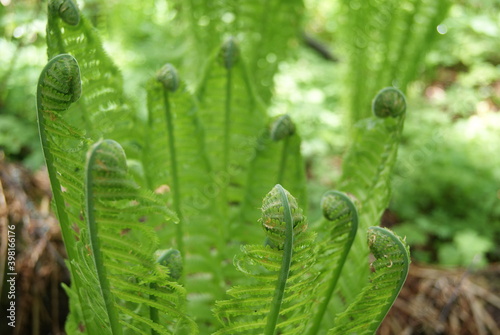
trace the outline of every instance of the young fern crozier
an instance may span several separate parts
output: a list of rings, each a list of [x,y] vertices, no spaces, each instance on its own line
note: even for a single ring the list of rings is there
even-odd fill
[[[236,257],[234,262],[237,269],[252,281],[252,284],[237,286],[230,289],[227,293],[233,298],[229,300],[217,301],[215,311],[217,318],[224,324],[223,328],[213,334],[264,334],[269,335],[277,333],[292,334],[299,334],[304,331],[305,324],[309,317],[314,294],[315,282],[318,274],[312,269],[315,262],[314,241],[314,234],[306,231],[307,225],[305,219],[295,199],[279,185],[276,185],[266,197],[263,202],[261,223],[269,241],[264,245],[246,245],[242,247],[242,253]]]
[[[354,241],[358,227],[358,213],[356,208],[351,200],[346,194],[336,191],[327,191],[322,198],[321,203],[324,219],[318,229],[318,236],[317,240],[318,248],[317,265],[320,275],[318,279],[319,284],[317,291],[318,296],[322,299],[318,305],[314,307],[314,316],[312,321],[308,326],[308,335],[315,335],[321,329],[322,321],[331,302],[333,295],[337,288],[337,284],[349,252]]]
[[[372,264],[374,270],[370,276],[370,284],[360,293],[349,307],[335,319],[335,327],[329,331],[327,335],[335,335],[352,334],[365,335],[374,334],[378,328],[396,299],[406,279],[409,269],[410,261],[409,250],[405,242],[400,238],[387,229],[378,227],[370,227],[367,233],[368,244],[371,251],[376,259]]]

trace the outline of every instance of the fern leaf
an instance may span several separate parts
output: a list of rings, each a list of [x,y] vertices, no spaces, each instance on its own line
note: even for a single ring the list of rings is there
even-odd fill
[[[317,294],[321,299],[319,304],[314,310],[314,318],[308,327],[309,329],[307,334],[312,335],[317,334],[321,326],[323,318],[329,305],[341,273],[357,232],[358,222],[358,214],[354,205],[347,195],[337,191],[327,191],[322,199],[323,216],[326,218],[318,227],[318,239],[317,237],[318,251],[317,262],[320,275],[318,279],[319,283]]]
[[[173,282],[168,275],[169,269],[155,262],[154,253],[158,247],[158,240],[153,228],[147,223],[151,216],[160,215],[166,220],[176,220],[175,216],[150,194],[142,192],[128,175],[125,155],[120,145],[112,140],[105,140],[95,144],[89,152],[86,170],[86,201],[88,230],[92,256],[96,265],[99,290],[104,298],[113,334],[120,334],[123,325],[136,331],[152,329],[158,334],[173,334],[179,323],[191,323],[191,331],[196,332],[196,326],[183,313],[185,290]],[[148,318],[152,309],[159,317],[155,320]]]
[[[206,76],[198,92],[200,103],[199,117],[204,127],[205,135],[205,147],[209,160],[212,173],[217,173],[224,180],[218,199],[224,220],[229,218],[230,213],[226,212],[226,207],[238,208],[242,202],[247,181],[248,163],[254,155],[257,138],[256,130],[262,129],[265,123],[266,117],[261,105],[255,95],[251,86],[243,58],[236,43],[233,39],[229,39],[221,48],[218,54],[213,56],[208,66]]]
[[[431,49],[433,43],[439,35],[435,28],[445,17],[452,2],[448,0],[388,0],[375,5],[368,2],[362,2],[354,4],[348,0],[343,0],[342,9],[338,16],[341,20],[340,38],[345,46],[346,58],[348,64],[346,93],[350,122],[350,126],[369,116],[369,110],[370,98],[382,87],[393,85],[405,92],[408,84],[415,79],[423,64],[422,60],[427,52]]]
[[[81,93],[80,75],[77,61],[70,55],[64,54],[53,58],[45,67],[40,75],[37,88],[37,115],[41,142],[49,176],[57,215],[68,257],[72,261],[68,262],[72,282],[71,295],[79,299],[72,304],[72,312],[77,312],[79,316],[69,316],[73,321],[73,326],[89,333],[102,331],[102,334],[108,334],[109,326],[105,319],[96,319],[88,312],[93,310],[98,315],[105,315],[104,302],[101,297],[90,297],[95,284],[92,275],[96,271],[92,264],[87,264],[82,244],[77,242],[79,232],[83,227],[83,195],[84,165],[85,153],[89,143],[88,139],[83,135],[82,131],[71,126],[66,121],[68,114],[77,113],[71,106],[79,97]],[[89,271],[81,272],[77,264],[89,265]]]
[[[136,121],[131,109],[123,94],[123,81],[121,73],[105,51],[99,36],[85,15],[81,13],[73,0],[50,0],[48,4],[47,45],[47,50],[49,58],[65,53],[72,55],[78,61],[81,73],[82,89],[85,93],[77,103],[79,112],[67,118],[67,122],[74,127],[82,129],[87,137],[96,141],[103,136],[115,139],[123,144],[129,157],[138,157],[136,142],[138,138],[131,137],[131,134],[137,134],[138,130]]]
[[[255,242],[253,231],[249,226],[258,218],[255,209],[259,207],[258,199],[262,199],[273,185],[280,184],[292,193],[303,203],[307,203],[305,168],[300,149],[301,140],[295,130],[295,126],[288,115],[282,115],[272,121],[259,138],[256,147],[256,152],[250,164],[245,200],[241,213],[242,221],[245,225],[238,229],[244,229],[249,241]]]
[[[196,219],[202,209],[197,207],[193,204],[195,199],[203,196],[201,187],[209,183],[208,172],[208,162],[204,152],[203,133],[197,114],[197,109],[194,99],[172,65],[167,64],[159,71],[156,79],[149,82],[148,87],[148,123],[150,131],[147,132],[146,147],[143,156],[143,161],[148,187],[155,190],[160,187],[168,185],[174,208],[181,222],[177,225],[176,239],[177,247],[184,254],[184,226],[188,225],[190,220]]]
[[[143,162],[148,188],[158,190],[168,185],[167,195],[179,216],[180,222],[175,235],[162,233],[161,239],[163,243],[170,243],[171,239],[176,241],[177,249],[183,249],[181,242],[189,252],[185,254],[186,287],[190,293],[188,309],[202,323],[208,324],[216,322],[211,315],[206,313],[215,300],[225,292],[224,281],[221,273],[213,270],[223,265],[222,252],[206,253],[211,249],[224,250],[224,242],[221,238],[222,220],[214,209],[215,199],[214,193],[222,187],[227,187],[227,179],[218,175],[216,170],[210,173],[210,165],[206,154],[204,138],[204,130],[200,120],[198,107],[192,95],[172,65],[167,64],[158,73],[157,77],[148,83],[148,122],[150,130],[147,134]],[[207,224],[200,225],[200,221]]]
[[[215,315],[223,323],[223,328],[213,334],[272,334],[276,332],[285,334],[297,334],[304,330],[305,322],[310,315],[310,309],[317,275],[312,268],[315,262],[313,245],[314,235],[305,231],[306,227],[305,218],[295,199],[279,185],[276,185],[263,201],[262,216],[261,222],[268,239],[267,246],[251,245],[246,245],[241,248],[242,253],[235,259],[235,265],[240,272],[253,280],[253,284],[243,285],[234,287],[227,292],[233,299],[216,302]]]
[[[358,205],[359,213],[359,229],[351,251],[348,256],[348,260],[340,282],[341,290],[344,299],[349,303],[355,296],[367,283],[368,271],[364,270],[360,273],[354,269],[363,269],[362,264],[367,263],[369,250],[364,242],[364,232],[368,227],[379,223],[384,210],[388,207],[391,193],[390,180],[396,157],[404,122],[406,105],[404,96],[398,89],[388,88],[380,91],[373,101],[373,113],[377,116],[360,121],[356,126],[356,136],[351,147],[347,153],[343,162],[343,173],[339,185],[339,190],[353,195]]]
[[[374,272],[370,276],[370,284],[364,289],[347,309],[335,319],[335,327],[328,332],[329,335],[342,334],[374,334],[388,312],[398,295],[406,279],[408,273],[410,261],[409,251],[405,242],[390,231],[384,228],[376,227],[371,227],[368,231],[368,243],[371,251],[376,259],[372,264]]]
[[[191,70],[204,62],[214,49],[216,49],[227,36],[237,36],[239,41],[249,69],[249,73],[254,79],[256,92],[265,104],[269,104],[273,91],[273,78],[278,69],[278,65],[289,54],[290,46],[296,45],[296,39],[299,34],[304,7],[302,0],[271,0],[263,2],[250,0],[230,1],[190,0],[192,1],[176,1],[176,6],[180,12],[178,25],[187,27],[188,49],[197,51],[186,57],[185,64],[182,68]]]

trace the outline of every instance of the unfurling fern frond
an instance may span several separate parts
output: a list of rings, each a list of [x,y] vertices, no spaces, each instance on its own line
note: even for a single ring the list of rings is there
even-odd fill
[[[315,254],[313,245],[314,235],[306,231],[307,225],[301,210],[298,206],[296,200],[285,190],[280,185],[276,185],[263,201],[261,222],[268,239],[266,245],[246,245],[241,248],[242,252],[235,260],[235,265],[239,271],[252,280],[251,284],[233,287],[227,292],[233,299],[216,302],[215,314],[222,323],[224,327],[214,334],[264,334],[269,335],[277,333],[300,334],[304,329],[306,321],[310,318],[310,313],[317,275],[313,268],[315,260]]]
[[[40,75],[37,90],[37,113],[40,137],[43,151],[51,184],[55,207],[67,253],[69,260],[68,265],[71,275],[72,285],[67,290],[69,295],[78,299],[72,302],[72,308],[67,325],[69,334],[83,328],[88,334],[96,333],[110,334],[109,325],[106,314],[104,301],[101,296],[95,294],[96,280],[96,273],[95,266],[87,256],[83,245],[79,239],[79,233],[84,227],[84,207],[83,203],[85,155],[90,142],[81,130],[71,126],[66,120],[77,111],[72,105],[79,97],[81,92],[80,73],[77,61],[71,55],[63,54],[55,57],[49,61]]]
[[[244,204],[241,213],[243,222],[250,226],[258,217],[254,209],[259,207],[259,199],[262,199],[273,185],[279,184],[288,190],[298,198],[301,203],[307,203],[306,187],[305,166],[300,150],[301,140],[299,135],[297,134],[295,125],[289,116],[285,114],[273,119],[258,139],[255,155],[250,162],[250,172],[246,191]]]
[[[387,229],[378,227],[371,227],[368,231],[368,243],[370,250],[376,259],[372,264],[374,272],[370,276],[370,284],[361,292],[347,309],[335,319],[335,326],[327,333],[330,335],[337,335],[352,334],[363,335],[374,334],[391,307],[399,293],[407,277],[410,262],[409,251],[405,241],[400,238]]]
[[[448,10],[453,2],[449,0],[385,0],[374,5],[366,0],[355,4],[350,0],[342,0],[338,15],[339,23],[339,39],[344,47],[343,51],[346,52],[347,68],[345,84],[350,122],[349,126],[353,126],[356,122],[369,116],[369,106],[371,97],[382,87],[394,85],[404,92],[410,82],[414,80],[422,68],[425,54],[430,51],[434,41],[438,38],[439,34],[436,28],[445,17]]]
[[[337,287],[337,283],[357,232],[358,224],[358,214],[356,208],[351,200],[346,194],[336,191],[329,191],[324,194],[321,202],[324,219],[318,227],[318,236],[317,240],[318,248],[317,267],[321,276],[318,279],[319,285],[317,291],[317,295],[321,299],[319,304],[314,309],[314,317],[308,326],[308,335],[316,335],[321,327],[322,321]]]
[[[227,223],[232,214],[241,206],[248,180],[249,163],[255,153],[255,146],[259,132],[264,127],[267,117],[259,100],[256,96],[248,74],[245,59],[240,53],[239,48],[234,39],[229,38],[221,47],[218,53],[213,55],[210,60],[202,84],[198,90],[198,95],[200,103],[198,115],[204,128],[205,148],[210,165],[211,174],[224,180],[216,197],[217,205],[221,211],[222,225],[226,225],[225,230],[229,229]]]
[[[47,42],[48,47],[47,51],[49,58],[62,54],[71,54],[78,62],[81,73],[82,89],[85,93],[77,103],[79,113],[75,113],[67,118],[66,122],[84,131],[87,137],[96,141],[102,137],[112,138],[120,142],[125,149],[129,158],[137,156],[137,138],[130,135],[138,136],[139,128],[134,123],[135,117],[123,93],[123,79],[119,70],[104,50],[100,37],[85,15],[80,12],[74,0],[48,0],[48,7]]]
[[[341,280],[342,292],[347,303],[353,299],[356,293],[365,286],[368,275],[368,271],[361,266],[367,262],[369,252],[364,240],[364,233],[370,226],[378,225],[384,210],[388,207],[391,193],[390,179],[397,155],[397,151],[404,123],[406,104],[404,96],[400,91],[394,88],[385,88],[378,93],[372,103],[372,111],[375,116],[362,120],[356,124],[356,135],[351,146],[344,159],[342,167],[343,173],[339,185],[339,190],[353,195],[357,199],[359,214],[359,226],[358,233],[349,256],[344,273]]]
[[[196,327],[192,321],[183,314],[185,303],[185,290],[169,276],[169,269],[155,260],[154,253],[158,247],[158,239],[153,228],[149,223],[151,217],[159,215],[165,220],[172,221],[176,217],[150,193],[141,191],[127,172],[126,158],[122,148],[116,141],[105,140],[95,144],[89,152],[86,169],[85,200],[91,255],[96,265],[99,288],[106,304],[106,308],[113,334],[121,334],[122,327],[136,334],[148,334],[152,329],[158,334],[174,334],[182,327],[189,327],[191,335],[196,332]]]

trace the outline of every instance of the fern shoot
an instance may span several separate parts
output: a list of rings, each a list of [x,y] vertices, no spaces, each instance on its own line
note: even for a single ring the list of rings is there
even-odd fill
[[[118,174],[118,177],[124,177],[120,175],[123,171],[111,171],[116,166],[124,165],[125,162],[118,162],[113,160],[117,158],[120,159],[120,155],[113,152],[109,153],[105,151],[119,150],[119,145],[115,142],[108,141],[97,143],[91,150],[87,162],[85,186],[85,197],[87,225],[88,227],[91,250],[95,264],[99,283],[99,288],[104,300],[111,329],[112,335],[119,335],[124,334],[118,320],[118,314],[114,306],[115,302],[111,292],[107,274],[104,265],[100,240],[98,237],[98,227],[95,216],[95,197],[97,196],[96,191],[99,192],[99,188],[105,189],[110,186],[105,183],[111,180],[106,178],[106,174]]]
[[[169,93],[176,91],[179,85],[179,79],[176,69],[170,64],[166,64],[159,72],[156,79],[163,84],[163,97],[165,109],[166,131],[168,139],[170,158],[170,169],[172,176],[173,205],[180,221],[176,226],[176,239],[177,247],[182,255],[185,253],[183,228],[184,222],[181,207],[181,188],[179,184],[178,164],[175,140],[173,118],[171,110],[171,105],[169,99]]]
[[[154,255],[159,243],[153,227],[147,223],[156,215],[161,215],[164,220],[176,220],[172,213],[159,202],[154,195],[140,189],[128,173],[124,151],[116,141],[104,140],[95,144],[89,152],[86,171],[86,214],[92,256],[96,265],[99,288],[103,296],[113,334],[121,334],[124,327],[128,332],[145,333],[150,330],[157,334],[174,334],[179,327],[188,326],[193,332],[196,328],[192,321],[183,314],[185,303],[185,289],[173,281],[168,268],[156,261]]]
[[[346,194],[336,191],[329,191],[324,194],[321,202],[323,214],[325,219],[318,228],[318,253],[317,262],[320,274],[318,279],[319,285],[317,293],[321,300],[318,307],[314,309],[314,315],[307,334],[314,335],[318,333],[322,325],[322,322],[335,290],[347,257],[355,238],[358,226],[358,215],[357,210],[353,203]]]
[[[367,269],[363,267],[368,260],[369,249],[366,245],[364,235],[367,229],[375,223],[379,222],[384,210],[388,207],[391,194],[391,175],[395,164],[405,118],[406,102],[403,93],[394,88],[384,88],[373,98],[372,109],[373,116],[357,122],[355,126],[355,136],[351,145],[343,160],[342,168],[343,172],[339,184],[339,190],[353,195],[358,204],[359,214],[359,225],[358,232],[346,264],[346,270],[339,283],[347,304],[355,298],[355,293],[368,284],[367,280],[369,273]]]
[[[356,298],[348,308],[335,319],[335,326],[327,333],[331,335],[356,334],[360,335],[367,334],[374,334],[393,304],[405,281],[409,270],[410,260],[408,247],[404,241],[387,229],[378,227],[370,227],[367,233],[368,243],[370,249],[376,259],[372,264],[374,272],[370,275],[370,283]]]
[[[314,293],[317,274],[313,269],[315,254],[313,245],[314,235],[306,231],[307,225],[304,217],[294,198],[279,185],[276,185],[266,197],[263,202],[261,223],[269,241],[264,245],[246,245],[241,247],[242,253],[235,258],[235,265],[240,272],[250,279],[252,283],[231,288],[227,293],[234,298],[229,300],[217,301],[215,311],[217,318],[224,324],[223,328],[213,334],[273,334],[277,333],[298,334],[304,330],[306,320],[310,317],[310,310]]]

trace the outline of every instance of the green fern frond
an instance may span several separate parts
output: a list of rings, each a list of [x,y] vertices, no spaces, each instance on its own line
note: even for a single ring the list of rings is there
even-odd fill
[[[279,185],[276,185],[263,201],[262,216],[261,222],[268,239],[266,245],[246,245],[241,248],[242,253],[235,259],[235,265],[239,271],[252,280],[252,284],[237,286],[227,291],[233,298],[229,300],[217,301],[215,311],[217,317],[224,327],[213,334],[272,334],[276,332],[284,334],[298,334],[304,330],[306,320],[310,317],[310,312],[317,275],[313,270],[315,255],[313,244],[315,235],[305,231],[307,227],[305,219],[295,199]]]
[[[335,327],[328,332],[329,335],[354,334],[360,335],[365,334],[374,334],[390,309],[398,295],[406,279],[408,273],[410,261],[409,250],[405,242],[400,238],[387,229],[378,227],[371,227],[368,231],[368,244],[372,253],[376,259],[372,264],[373,272],[370,276],[370,284],[361,292],[347,309],[335,319]]]
[[[245,200],[241,212],[242,221],[245,224],[239,229],[245,229],[247,235],[251,235],[253,230],[245,227],[252,225],[258,217],[255,208],[259,207],[259,202],[273,185],[280,184],[288,190],[298,198],[300,202],[307,203],[305,167],[302,157],[300,149],[301,140],[295,129],[295,125],[288,115],[282,115],[271,121],[270,125],[267,127],[259,138],[256,147],[256,152],[250,164]]]
[[[336,288],[340,276],[349,252],[354,241],[358,226],[358,214],[355,206],[346,194],[336,191],[328,191],[323,195],[322,202],[323,217],[327,220],[323,220],[317,229],[318,235],[317,241],[318,247],[317,266],[320,276],[318,279],[319,285],[317,291],[317,296],[320,297],[320,302],[317,307],[315,305],[313,319],[308,326],[309,329],[307,334],[312,335],[317,334],[320,328],[324,317]]]
[[[152,226],[148,224],[151,216],[160,215],[165,220],[176,220],[175,216],[151,194],[144,193],[127,174],[126,158],[122,148],[118,143],[111,140],[105,140],[95,144],[89,152],[86,170],[86,209],[91,254],[96,265],[99,290],[104,298],[113,334],[120,334],[123,326],[145,332],[152,328],[158,334],[174,334],[178,323],[190,323],[192,332],[196,332],[196,327],[183,312],[186,291],[169,277],[169,269],[155,261],[154,253],[158,247],[158,239]],[[156,320],[148,318],[152,309],[158,317]]]
[[[384,210],[388,207],[391,194],[390,180],[395,161],[404,123],[406,103],[403,94],[395,88],[387,88],[380,91],[373,101],[372,110],[376,116],[361,121],[356,124],[356,134],[351,147],[345,156],[342,167],[343,171],[339,185],[340,190],[354,196],[359,212],[359,226],[358,233],[348,258],[340,283],[343,298],[349,303],[362,288],[367,284],[368,270],[361,266],[367,262],[369,252],[364,240],[364,232],[368,227],[379,223]]]
[[[202,187],[210,182],[208,175],[208,162],[204,151],[203,136],[203,130],[198,119],[197,108],[194,99],[172,65],[166,64],[158,73],[157,78],[151,80],[148,84],[148,122],[149,130],[146,135],[145,148],[143,155],[143,163],[148,187],[153,190],[168,186],[168,192],[174,208],[180,219],[175,240],[178,249],[184,253],[184,226],[189,225],[189,221],[197,219],[204,208],[197,208],[194,201],[203,196]]]
[[[199,109],[193,97],[172,65],[167,64],[158,73],[157,77],[148,83],[148,124],[150,130],[147,134],[143,162],[148,188],[159,190],[163,187],[168,189],[167,196],[180,218],[176,236],[162,232],[162,242],[168,245],[173,241],[177,248],[190,251],[185,254],[186,286],[190,293],[189,310],[201,322],[209,324],[216,322],[206,310],[225,292],[223,273],[213,270],[222,266],[225,256],[224,251],[223,227],[227,225],[227,219],[220,215],[220,208],[216,209],[215,203],[220,192],[228,187],[228,178],[219,171],[211,171],[205,144],[205,130],[199,116]],[[216,133],[224,132],[222,128],[210,130]],[[207,250],[218,250],[217,253],[207,253]],[[199,222],[206,222],[202,226]],[[222,147],[224,143],[218,143]]]
[[[208,56],[229,36],[237,36],[248,67],[250,76],[252,76],[257,94],[265,104],[269,104],[273,91],[273,78],[278,69],[278,65],[288,55],[291,45],[297,44],[295,40],[300,32],[302,15],[304,11],[304,6],[302,0],[280,0],[258,1],[251,0],[231,1],[193,0],[189,1],[176,1],[176,6],[180,12],[178,25],[185,26],[190,50],[197,50],[186,57],[184,69],[190,69],[205,62]]]
[[[84,14],[81,13],[73,0],[52,0],[48,1],[47,50],[49,58],[65,53],[72,55],[78,61],[81,73],[82,89],[85,93],[77,103],[79,112],[67,118],[67,122],[75,127],[83,129],[87,137],[96,141],[103,136],[120,141],[126,150],[129,157],[137,158],[137,141],[139,137],[134,138],[129,135],[138,133],[133,113],[123,94],[123,79],[121,73],[103,48],[99,35]]]
[[[91,297],[95,282],[91,276],[95,271],[95,267],[91,264],[87,264],[81,243],[77,243],[79,232],[83,227],[83,215],[84,211],[83,200],[85,155],[89,142],[84,136],[82,131],[73,127],[66,122],[67,115],[75,113],[75,109],[70,106],[79,98],[81,91],[80,76],[78,64],[72,56],[65,54],[52,58],[41,72],[37,88],[37,114],[40,137],[51,185],[56,211],[68,257],[71,260],[67,263],[71,274],[72,282],[71,295],[78,298],[77,302],[73,304],[73,311],[77,312],[79,316],[69,316],[73,321],[73,326],[90,333],[102,330],[105,335],[108,328],[106,320],[94,318],[89,311],[94,310],[97,315],[105,315],[104,302],[101,297]],[[89,266],[91,270],[82,272],[77,267],[85,265]]]
[[[301,31],[302,15],[304,11],[304,5],[302,0],[271,0],[263,2],[248,0],[239,2],[235,9],[235,16],[233,33],[238,32],[244,42],[242,49],[247,56],[249,68],[256,84],[256,90],[260,98],[268,105],[273,93],[274,82],[273,77],[277,73],[279,64],[290,54],[291,45],[297,44],[297,39]]]
[[[448,0],[387,0],[376,4],[368,2],[355,2],[348,0],[342,0],[342,10],[337,14],[340,19],[340,38],[342,42],[348,66],[346,82],[346,93],[350,126],[369,116],[369,109],[370,99],[377,91],[381,87],[393,85],[405,92],[408,84],[415,79],[423,65],[422,59],[431,48],[433,43],[439,35],[436,28],[445,17],[452,2]]]
[[[255,95],[248,76],[244,60],[234,39],[230,38],[224,43],[219,52],[211,58],[204,81],[198,91],[200,105],[199,116],[204,128],[206,153],[209,159],[211,171],[220,175],[225,181],[220,193],[217,197],[222,216],[226,220],[230,217],[225,208],[238,208],[242,202],[247,181],[248,165],[255,152],[255,146],[257,139],[256,131],[264,127],[266,116],[262,107]]]

